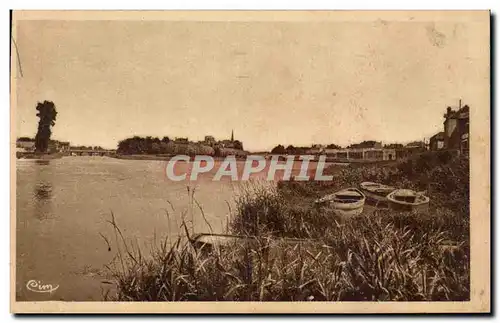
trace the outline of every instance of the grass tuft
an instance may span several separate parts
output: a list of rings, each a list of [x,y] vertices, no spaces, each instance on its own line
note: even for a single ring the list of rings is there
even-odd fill
[[[234,243],[200,251],[190,244],[185,236],[170,244],[166,238],[146,257],[126,243],[114,218],[110,222],[117,233],[114,243],[119,244],[117,259],[109,268],[117,285],[116,295],[107,296],[110,300],[127,301],[465,301],[470,299],[469,190],[468,161],[457,157],[426,157],[387,167],[350,167],[330,170],[334,175],[334,181],[325,183],[297,182],[283,182],[275,186],[249,185],[237,199],[231,217],[230,229],[233,234],[258,236],[253,243]],[[342,188],[357,185],[363,181],[375,181],[396,186],[430,190],[432,205],[429,214],[379,210],[347,220],[336,217],[315,206],[312,201],[323,194]],[[291,242],[285,238],[296,238],[305,240]]]

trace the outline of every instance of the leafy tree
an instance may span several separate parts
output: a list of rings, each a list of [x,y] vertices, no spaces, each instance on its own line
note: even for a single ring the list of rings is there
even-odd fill
[[[150,152],[150,153],[157,154],[161,152],[161,148],[160,143],[154,142],[153,141],[152,146]]]
[[[46,101],[46,99],[43,103],[39,102],[36,107],[37,112],[37,117],[39,117],[38,131],[35,137],[35,147],[37,152],[46,152],[48,148],[49,141],[52,133],[51,131],[51,127],[55,126],[55,122],[57,113],[54,103],[51,101]]]
[[[390,143],[392,144],[384,145],[384,148],[395,149],[400,149],[404,147],[404,145],[403,144],[395,143]]]
[[[238,141],[240,140],[235,140],[233,143],[234,150],[235,149],[243,150],[243,146],[242,142]]]
[[[354,144],[350,145],[350,148],[372,148],[376,146],[378,142],[373,140],[367,140],[358,144]]]
[[[275,147],[271,150],[272,155],[273,154],[285,154],[286,152],[286,150],[284,146],[283,145],[279,145]]]
[[[221,146],[215,146],[214,149],[214,156],[218,156],[216,157],[222,156],[222,151],[220,147]]]
[[[136,154],[187,154],[194,155],[198,154],[219,155],[222,153],[220,147],[218,146],[211,147],[198,144],[184,140],[176,143],[165,136],[161,140],[157,137],[152,137],[150,136],[144,137],[136,136],[119,141],[117,151],[120,154],[127,154],[131,155]],[[239,141],[235,140],[233,144],[235,149],[243,150],[243,144]]]
[[[303,148],[305,147],[295,147],[292,145],[290,145],[285,148],[287,154],[302,154],[306,149]]]
[[[421,147],[425,147],[425,143],[422,141],[414,141],[412,142],[411,142],[406,145],[407,147],[410,146]]]

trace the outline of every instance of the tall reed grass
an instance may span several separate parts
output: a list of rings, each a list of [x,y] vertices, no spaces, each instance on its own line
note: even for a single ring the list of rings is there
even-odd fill
[[[273,187],[251,186],[237,198],[230,225],[231,233],[256,237],[253,243],[239,242],[202,250],[194,247],[189,241],[189,230],[183,221],[185,236],[168,245],[167,238],[146,257],[137,249],[131,248],[122,235],[114,218],[110,222],[117,232],[114,243],[120,246],[116,262],[109,267],[117,286],[116,295],[108,295],[111,300],[130,301],[464,301],[470,298],[470,269],[468,195],[468,164],[463,159],[451,158],[418,172],[410,173],[403,167],[411,167],[414,171],[417,164],[377,169],[369,167],[349,168],[334,172],[336,179],[330,183],[289,182]],[[430,214],[398,213],[386,210],[379,210],[347,220],[334,217],[311,203],[315,198],[338,188],[355,185],[364,180],[380,181],[388,184],[414,187],[427,185],[425,178],[431,179],[441,191],[433,191],[443,201],[434,201]],[[286,238],[301,238],[304,242],[291,241]]]

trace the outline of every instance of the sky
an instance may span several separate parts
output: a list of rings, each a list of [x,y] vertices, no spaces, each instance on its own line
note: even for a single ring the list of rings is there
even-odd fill
[[[15,74],[16,101],[15,120],[16,136],[34,136],[37,130],[36,103],[48,99],[55,103],[58,114],[52,137],[75,144],[116,148],[118,141],[132,136],[187,137],[192,140],[202,140],[206,134],[219,139],[229,139],[233,129],[236,139],[242,141],[247,151],[269,150],[278,144],[301,146],[335,143],[344,146],[365,140],[375,140],[390,143],[427,139],[443,129],[443,114],[448,106],[457,106],[460,98],[472,108],[485,104],[485,81],[489,76],[488,54],[489,38],[485,25],[461,19],[403,21],[374,19],[355,21],[217,21],[23,20],[17,22],[15,38],[23,74]]]

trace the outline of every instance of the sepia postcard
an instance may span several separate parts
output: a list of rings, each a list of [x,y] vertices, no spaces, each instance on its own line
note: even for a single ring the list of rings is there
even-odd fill
[[[490,11],[12,11],[11,40],[11,312],[24,313],[490,313]]]

